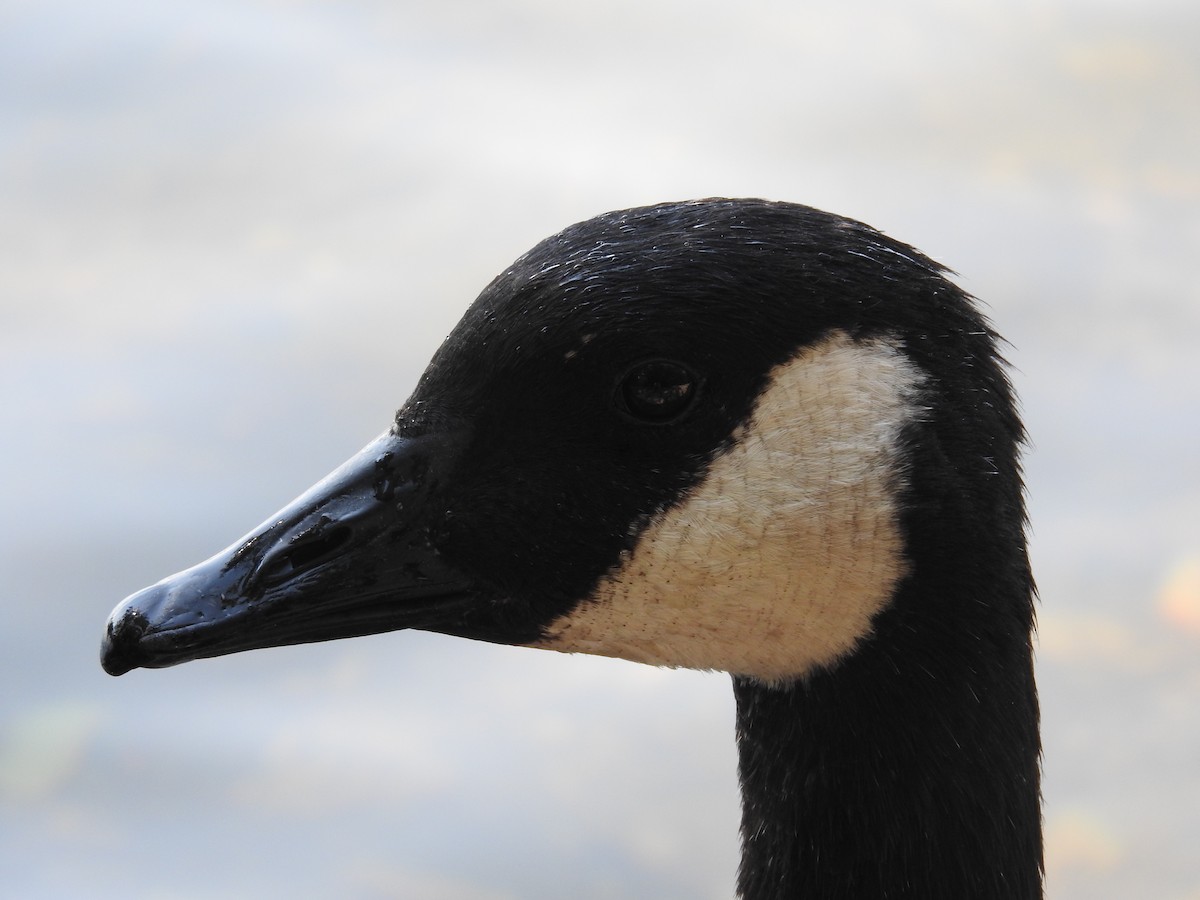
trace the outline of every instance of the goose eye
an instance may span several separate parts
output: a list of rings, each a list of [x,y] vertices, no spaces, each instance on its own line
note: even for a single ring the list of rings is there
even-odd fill
[[[618,400],[624,411],[640,421],[658,424],[663,424],[676,420],[691,408],[698,392],[699,379],[692,371],[680,363],[667,360],[654,360],[639,364],[627,373],[618,386]]]

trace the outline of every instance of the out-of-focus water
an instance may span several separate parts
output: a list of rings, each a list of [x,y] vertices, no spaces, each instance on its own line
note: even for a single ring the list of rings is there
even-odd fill
[[[738,846],[732,700],[726,678],[404,634],[250,654],[110,680],[96,661],[102,622],[121,597],[227,545],[383,429],[446,331],[491,276],[546,233],[609,208],[705,195],[762,196],[808,203],[868,221],[952,266],[1006,334],[1035,447],[1028,458],[1034,557],[1042,595],[1039,666],[1044,712],[1050,898],[1200,898],[1200,354],[1200,278],[1200,12],[1190,2],[814,4],[625,0],[598,7],[559,3],[82,2],[10,0],[0,4],[0,463],[5,512],[0,529],[0,882],[15,897],[127,897],[716,898],[731,895]]]

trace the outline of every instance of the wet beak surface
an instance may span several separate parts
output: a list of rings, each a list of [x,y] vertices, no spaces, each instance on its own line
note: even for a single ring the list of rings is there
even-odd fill
[[[192,660],[259,648],[333,639],[405,628],[434,628],[454,621],[473,600],[469,580],[446,563],[436,549],[434,537],[441,517],[435,499],[438,477],[455,453],[454,436],[432,435],[410,438],[386,433],[243,539],[206,561],[130,596],[113,611],[106,626],[101,655],[104,670],[116,676],[138,667],[164,667]]]

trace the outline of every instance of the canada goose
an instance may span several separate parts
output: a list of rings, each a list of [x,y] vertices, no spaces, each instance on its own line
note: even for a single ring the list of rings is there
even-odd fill
[[[744,898],[1029,898],[1042,896],[1038,711],[1031,655],[1033,605],[1018,454],[1023,432],[992,328],[938,263],[860,223],[801,206],[753,200],[704,200],[613,212],[569,228],[535,246],[488,285],[441,347],[387,433],[224,553],[128,598],[109,618],[101,659],[111,675],[251,649],[412,628],[497,642],[620,657],[651,664],[724,670],[733,674],[743,806],[739,895]]]

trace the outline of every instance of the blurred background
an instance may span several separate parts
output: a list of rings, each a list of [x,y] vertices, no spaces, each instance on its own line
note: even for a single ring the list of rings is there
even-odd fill
[[[733,704],[727,677],[402,634],[249,654],[112,679],[97,664],[102,623],[121,598],[228,545],[383,430],[443,336],[487,281],[542,236],[607,209],[715,194],[797,200],[869,222],[952,266],[1006,336],[1034,445],[1027,459],[1035,565],[1041,591],[1039,668],[1044,720],[1048,897],[1200,899],[1200,277],[1200,8],[1191,0],[1057,0],[904,2],[449,0],[445,2],[232,0],[0,0],[0,492],[0,884],[17,898],[408,897],[460,900],[512,898],[729,898],[738,854]]]

